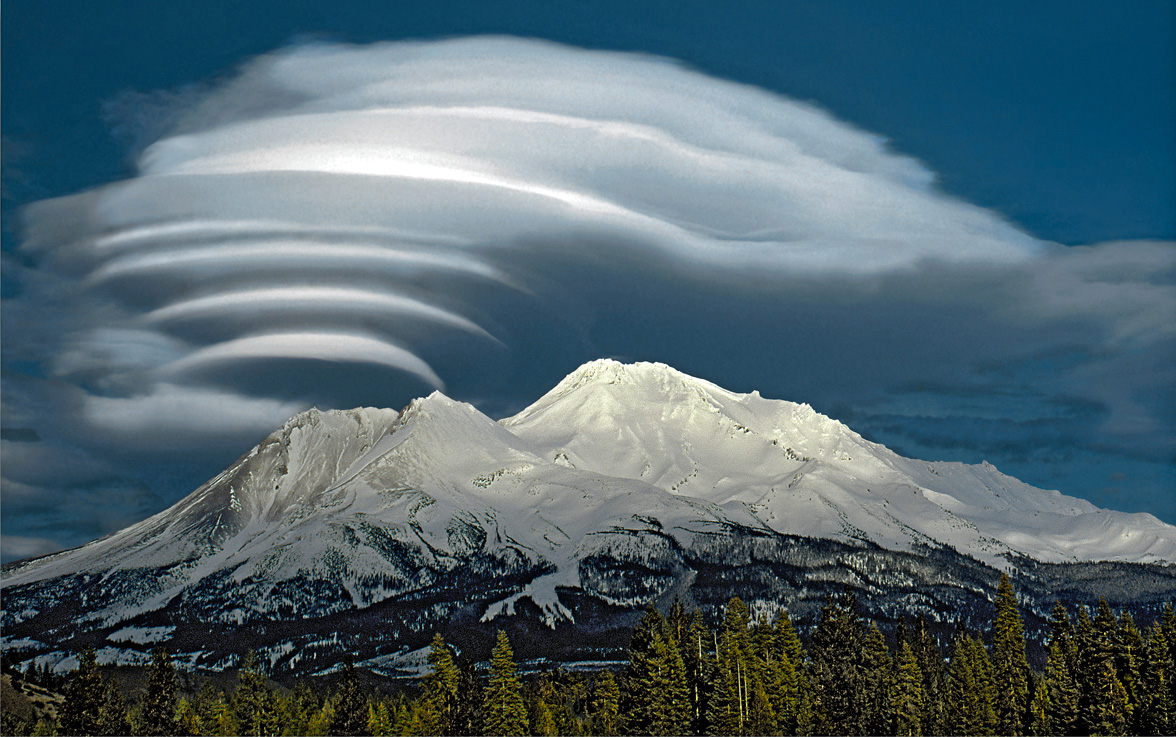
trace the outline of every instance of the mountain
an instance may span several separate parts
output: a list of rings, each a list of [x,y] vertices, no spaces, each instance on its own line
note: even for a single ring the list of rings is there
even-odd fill
[[[485,632],[504,624],[523,634],[522,653],[568,661],[615,658],[620,634],[645,605],[678,596],[707,611],[738,594],[762,615],[786,607],[803,621],[828,594],[851,588],[882,614],[920,613],[943,623],[985,604],[1000,569],[1014,573],[1029,612],[1043,615],[1058,595],[1083,600],[1102,595],[1118,605],[1147,609],[1176,592],[1176,528],[1146,514],[1125,514],[1021,483],[990,466],[907,460],[805,405],[730,392],[661,364],[586,363],[523,412],[498,422],[437,392],[398,411],[369,408],[300,414],[182,501],[145,521],[74,550],[7,565],[2,572],[4,651],[70,666],[70,652],[90,643],[105,662],[140,662],[162,641],[189,667],[226,668],[246,647],[259,650],[277,673],[311,673],[337,664],[344,649],[376,669],[410,668],[434,630]]]

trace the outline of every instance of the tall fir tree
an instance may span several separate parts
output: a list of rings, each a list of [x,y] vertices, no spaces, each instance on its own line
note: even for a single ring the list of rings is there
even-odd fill
[[[64,697],[59,713],[59,729],[62,734],[71,735],[94,735],[101,734],[100,714],[107,697],[107,692],[97,664],[96,654],[93,648],[87,648],[79,654],[79,666],[70,676],[66,686]]]
[[[1171,688],[1174,668],[1172,657],[1162,623],[1158,621],[1149,629],[1145,649],[1144,664],[1141,675],[1141,692],[1142,700],[1131,732],[1141,735],[1164,735],[1176,733],[1176,705]]]
[[[1050,720],[1049,690],[1044,679],[1033,679],[1034,685],[1030,702],[1027,724],[1027,734],[1037,736],[1051,735],[1056,734],[1049,728]]]
[[[715,734],[744,734],[749,715],[752,680],[751,640],[748,633],[749,613],[745,603],[737,597],[729,600],[725,613],[723,626],[718,636],[716,651],[715,682],[709,706],[708,721],[710,731]]]
[[[655,632],[650,662],[651,700],[649,707],[650,735],[676,735],[685,733],[690,721],[689,704],[685,668],[677,645],[669,633]]]
[[[438,632],[432,641],[428,658],[430,669],[423,682],[422,705],[422,721],[425,729],[430,735],[453,735],[453,722],[457,707],[460,673],[455,663],[452,649]]]
[[[956,636],[953,644],[947,682],[947,700],[946,717],[947,733],[962,735],[993,735],[996,729],[995,698],[991,665],[985,647],[970,634],[961,630]]]
[[[122,694],[117,685],[113,683],[107,683],[105,689],[105,698],[99,716],[99,731],[95,734],[104,735],[127,735],[132,733],[132,728],[126,704]]]
[[[883,734],[890,731],[892,719],[890,706],[892,661],[885,640],[876,624],[871,623],[865,632],[863,658],[858,677],[864,711],[864,734]]]
[[[358,672],[350,655],[348,655],[344,663],[333,701],[334,713],[331,722],[331,734],[336,735],[362,735],[367,733],[368,711],[368,700],[360,682]]]
[[[1083,607],[1079,609],[1076,639],[1078,653],[1079,693],[1079,731],[1083,733],[1106,735],[1120,735],[1125,733],[1130,723],[1129,703],[1126,690],[1119,679],[1114,666],[1116,627],[1116,620],[1105,599],[1100,599],[1095,619],[1091,620]]]
[[[151,735],[178,735],[178,725],[176,717],[177,695],[178,686],[177,675],[171,657],[166,648],[157,646],[153,651],[152,660],[148,668],[147,677],[148,681],[142,708],[142,717],[145,728]]]
[[[1124,609],[1119,616],[1114,637],[1114,662],[1116,673],[1126,692],[1129,712],[1134,714],[1141,699],[1139,687],[1143,654],[1143,641],[1130,613]]]
[[[628,662],[625,672],[624,684],[621,690],[621,731],[630,734],[650,734],[652,729],[651,705],[653,701],[654,675],[654,640],[665,628],[665,621],[661,614],[651,605],[644,614],[632,634],[628,651]]]
[[[713,638],[701,615],[696,611],[691,615],[684,641],[678,643],[682,654],[686,677],[690,707],[690,733],[695,734],[705,734],[707,730],[707,715],[711,696],[715,666],[714,654],[712,650]]]
[[[272,735],[277,733],[276,718],[276,699],[254,651],[247,651],[238,674],[238,684],[232,700],[233,718],[242,735]]]
[[[831,600],[822,608],[821,617],[811,639],[809,650],[809,676],[813,696],[812,713],[812,729],[815,734],[861,735],[866,733],[869,716],[867,705],[868,696],[863,677],[865,657],[865,633],[857,611],[856,598],[850,595],[837,600]]]
[[[596,677],[591,715],[593,734],[608,737],[618,734],[620,691],[616,680],[611,671],[605,670]]]
[[[992,665],[995,682],[996,702],[997,732],[1006,735],[1024,735],[1029,701],[1029,683],[1030,671],[1025,650],[1024,628],[1011,582],[1007,574],[1002,574],[997,590],[995,618],[992,633]]]
[[[522,696],[512,649],[506,634],[503,630],[498,630],[496,644],[492,651],[490,666],[491,670],[488,684],[483,693],[483,733],[487,735],[526,735],[528,728],[528,717],[526,705]]]
[[[930,631],[926,619],[920,617],[908,634],[912,651],[919,665],[922,678],[924,695],[924,708],[920,718],[920,729],[924,735],[941,734],[946,731],[944,709],[946,677],[943,654],[938,643]]]
[[[925,710],[925,696],[922,670],[909,642],[904,640],[899,643],[899,652],[896,661],[898,665],[893,685],[890,706],[893,716],[892,734],[905,737],[911,737],[922,734],[923,717]]]

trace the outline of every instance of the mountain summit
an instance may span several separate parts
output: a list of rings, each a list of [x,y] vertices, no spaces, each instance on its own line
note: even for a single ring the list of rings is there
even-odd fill
[[[1069,496],[1030,487],[986,465],[928,462],[903,458],[805,405],[728,391],[660,364],[600,360],[583,365],[523,412],[496,422],[469,405],[435,392],[398,412],[369,408],[300,414],[190,496],[143,522],[77,549],[4,567],[4,645],[65,659],[58,643],[82,640],[108,648],[110,660],[133,660],[154,642],[195,638],[187,651],[191,666],[218,667],[236,636],[261,645],[275,667],[311,673],[317,657],[345,639],[379,667],[405,655],[398,648],[454,617],[485,621],[511,614],[559,626],[608,621],[666,596],[720,600],[741,580],[749,590],[731,590],[762,610],[811,606],[820,595],[839,586],[918,592],[928,613],[945,615],[974,593],[988,571],[1013,569],[1041,586],[1079,564],[1088,583],[1092,566],[1135,564],[1142,592],[1171,590],[1176,529],[1150,515],[1110,512]],[[378,633],[362,623],[380,621]]]

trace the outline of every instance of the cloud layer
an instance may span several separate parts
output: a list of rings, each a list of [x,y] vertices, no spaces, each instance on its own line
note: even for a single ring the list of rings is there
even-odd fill
[[[434,386],[505,412],[582,360],[606,354],[665,360],[723,383],[840,409],[893,441],[925,433],[927,414],[977,420],[953,395],[1000,396],[980,413],[1001,417],[1038,406],[1044,444],[1076,403],[1084,408],[1086,436],[1057,441],[1145,459],[1155,487],[1176,452],[1176,420],[1159,397],[1172,398],[1176,257],[1171,243],[1120,243],[1068,249],[1041,242],[991,212],[945,196],[926,167],[810,105],[697,73],[667,60],[506,38],[479,38],[437,42],[293,47],[249,62],[234,76],[164,115],[174,126],[141,152],[135,177],[89,192],[33,205],[25,214],[21,295],[4,306],[5,364],[37,367],[5,399],[5,428],[28,429],[37,439],[5,445],[5,458],[50,449],[97,454],[115,476],[135,477],[127,457],[163,451],[217,459],[308,405],[394,404]],[[4,515],[24,549],[42,545],[47,533]]]

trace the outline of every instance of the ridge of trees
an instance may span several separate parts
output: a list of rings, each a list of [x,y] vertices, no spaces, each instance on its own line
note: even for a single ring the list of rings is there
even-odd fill
[[[118,688],[101,677],[93,650],[84,651],[68,680],[57,723],[4,721],[4,734],[338,735],[571,735],[575,734],[854,735],[1073,735],[1176,734],[1176,613],[1170,601],[1157,620],[1141,631],[1126,611],[1116,615],[1103,599],[1091,611],[1079,606],[1074,617],[1059,601],[1051,613],[1044,671],[1036,672],[1028,664],[1024,628],[1011,581],[1003,575],[996,593],[994,618],[978,632],[959,626],[945,651],[921,619],[898,624],[891,647],[877,625],[863,618],[853,595],[827,601],[806,645],[785,611],[771,620],[753,618],[745,602],[732,598],[716,628],[677,602],[664,614],[650,607],[633,631],[625,668],[584,674],[557,670],[520,677],[507,634],[499,630],[484,678],[473,663],[461,662],[439,633],[431,642],[427,669],[412,695],[404,690],[382,698],[367,694],[349,657],[329,694],[302,683],[286,694],[274,689],[253,652],[243,657],[234,690],[221,690],[210,684],[189,697],[178,694],[175,668],[166,649],[157,648],[147,669],[147,686],[128,706]],[[30,680],[41,676],[35,665],[29,666]]]

